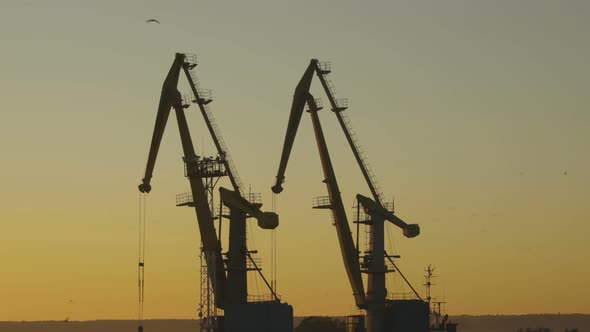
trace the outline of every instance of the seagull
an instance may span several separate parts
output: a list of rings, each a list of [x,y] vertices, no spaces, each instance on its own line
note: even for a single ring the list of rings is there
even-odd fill
[[[158,20],[154,19],[149,19],[144,22],[149,23],[156,23],[160,24],[160,22]]]

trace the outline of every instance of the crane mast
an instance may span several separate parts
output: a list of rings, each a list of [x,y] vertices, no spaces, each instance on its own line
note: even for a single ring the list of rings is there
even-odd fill
[[[419,226],[415,224],[408,224],[392,213],[392,208],[388,210],[382,199],[382,195],[374,176],[356,138],[349,121],[343,112],[348,106],[346,99],[336,99],[331,84],[326,75],[331,72],[329,64],[319,62],[317,59],[312,59],[295,89],[284,143],[275,183],[272,187],[273,192],[280,193],[283,189],[286,169],[304,107],[308,105],[320,156],[328,197],[320,197],[314,201],[314,208],[325,208],[331,210],[345,267],[357,307],[367,310],[367,332],[382,332],[388,329],[386,315],[387,291],[385,285],[385,274],[393,271],[386,266],[385,259],[391,260],[384,247],[384,221],[388,220],[403,230],[403,234],[409,238],[417,236],[420,232]],[[319,118],[317,113],[321,108],[309,92],[314,72],[316,73],[349,144],[374,199],[357,194],[358,203],[371,218],[363,221],[359,220],[355,222],[370,225],[370,248],[364,253],[362,265],[359,260],[359,249],[355,247],[327,146]],[[368,273],[367,293],[365,294],[361,273]]]
[[[230,222],[229,233],[229,247],[226,256],[227,286],[225,290],[226,302],[233,304],[244,304],[248,302],[248,294],[247,283],[249,270],[248,265],[249,252],[246,241],[247,236],[246,231],[247,226],[246,219],[251,216],[257,219],[259,227],[266,229],[273,229],[277,227],[279,222],[278,214],[271,212],[264,212],[260,211],[262,204],[252,204],[244,196],[243,187],[236,168],[231,158],[226,144],[209,107],[212,100],[212,95],[210,90],[201,89],[198,78],[190,63],[185,62],[183,69],[194,97],[194,101],[198,106],[216,148],[220,160],[224,165],[234,191],[220,187],[221,200],[229,209],[229,218]]]
[[[213,285],[216,305],[221,309],[224,305],[224,299],[221,290],[225,289],[226,278],[225,276],[221,251],[221,244],[217,237],[213,221],[213,215],[207,200],[207,192],[203,183],[203,177],[197,162],[197,158],[184,112],[184,107],[181,95],[177,88],[178,81],[181,68],[186,65],[184,54],[177,53],[174,61],[164,82],[155,123],[145,174],[139,187],[140,192],[148,194],[151,190],[151,180],[160,145],[171,108],[174,108],[179,129],[184,156],[184,160],[194,202],[202,244],[207,260],[209,278],[214,281]]]
[[[316,67],[315,64],[317,60],[313,59],[310,63],[304,74],[298,84],[295,90],[288,123],[282,152],[278,170],[275,183],[271,188],[273,192],[278,194],[283,191],[282,183],[284,182],[286,169],[297,131],[308,96],[311,84]]]
[[[149,153],[145,174],[139,187],[140,192],[148,194],[151,190],[151,180],[158,152],[170,111],[174,109],[178,124],[184,156],[185,170],[191,189],[190,195],[184,195],[178,205],[194,207],[197,216],[203,251],[206,257],[207,272],[212,283],[215,306],[223,309],[226,304],[247,304],[247,260],[250,254],[246,245],[246,218],[253,217],[258,220],[258,225],[264,229],[275,229],[280,221],[275,212],[264,212],[260,210],[262,204],[252,203],[243,197],[243,188],[235,167],[229,156],[229,152],[208,105],[212,101],[210,90],[201,89],[196,75],[192,69],[196,66],[196,58],[178,52],[164,82]],[[177,88],[181,69],[185,74],[194,97],[193,102],[198,105],[217,150],[219,156],[214,160],[196,155],[184,110],[187,106]],[[214,217],[208,196],[212,194],[205,180],[209,177],[228,175],[234,191],[220,188],[222,202],[230,208],[229,247],[226,260],[223,259],[220,237],[218,238],[214,224]],[[225,169],[211,169],[211,162],[223,163]],[[224,265],[224,260],[227,264],[227,270]]]
[[[365,305],[365,297],[358,257],[340,194],[338,186],[317,112],[319,109],[313,97],[309,92],[314,73],[318,68],[318,59],[312,59],[295,89],[281,157],[275,183],[272,188],[273,192],[280,193],[283,189],[282,185],[290,155],[302,115],[306,104],[309,106],[309,111],[313,124],[324,172],[325,180],[329,195],[327,204],[317,204],[317,208],[323,207],[331,209],[335,224],[345,267],[354,296],[356,305],[362,309]]]

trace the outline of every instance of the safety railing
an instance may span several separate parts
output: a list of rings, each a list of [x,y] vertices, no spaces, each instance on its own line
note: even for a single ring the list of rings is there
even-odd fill
[[[234,163],[229,154],[228,149],[215,120],[213,113],[208,106],[209,105],[204,105],[205,113],[210,124],[213,130],[213,134],[218,142],[221,149],[219,152],[220,156],[225,159],[226,164],[229,172],[233,178],[238,188],[238,190],[243,191],[243,186]]]
[[[308,102],[308,106],[310,110],[319,110],[323,108],[323,100],[322,102],[321,98],[314,98],[314,103],[315,105],[310,105]],[[313,109],[314,107],[315,106],[315,109]]]
[[[197,175],[204,178],[220,177],[228,175],[225,165],[225,161],[220,156],[214,157],[197,157],[193,160],[185,162],[185,176],[189,177]]]
[[[184,206],[193,204],[194,202],[193,198],[192,193],[188,192],[184,193],[178,194],[176,196],[176,205],[179,206]]]
[[[314,197],[312,200],[312,207],[315,208],[327,208],[331,207],[331,201],[329,196],[317,196],[319,197]]]
[[[349,98],[338,98],[337,100],[336,98],[337,110],[338,111],[342,111],[347,109],[349,104],[348,99]]]
[[[388,202],[384,202],[383,207],[384,208],[388,211],[394,213],[394,202],[392,201]]]
[[[192,53],[184,53],[185,58],[185,62],[188,64],[193,65],[197,65],[198,63],[197,59],[197,55]]]
[[[213,99],[213,93],[211,89],[206,89],[198,88],[197,93],[198,91],[198,99],[196,96],[193,101],[197,103],[201,103],[206,104],[210,103]]]
[[[244,195],[247,201],[253,204],[261,204],[262,202],[262,194],[260,193],[248,193]]]
[[[230,215],[230,210],[227,206],[223,205],[222,206],[220,210],[221,217],[222,216],[228,218]]]
[[[182,97],[182,107],[184,108],[188,108],[190,106],[192,99],[189,94],[183,94]]]
[[[363,151],[355,132],[351,126],[351,122],[347,115],[347,112],[337,112],[336,116],[340,117],[343,128],[346,131],[352,142],[354,150],[357,151],[360,160],[361,166],[366,172],[371,187],[375,190],[377,197],[378,202],[381,203],[382,201],[383,194],[379,186],[373,171],[368,162],[365,154]]]
[[[371,220],[370,215],[366,214],[362,209],[357,213],[357,211],[358,210],[354,209],[353,214],[353,223],[371,224]]]
[[[388,292],[387,295],[387,299],[390,300],[406,300],[417,299],[416,295],[412,292]]]
[[[250,270],[261,270],[262,268],[262,259],[258,257],[251,257],[251,259],[247,259],[247,269]]]
[[[323,62],[319,62],[318,66],[320,70],[320,71],[325,72],[322,74],[327,74],[331,72],[331,63],[326,61],[321,61]]]
[[[258,295],[248,295],[247,300],[248,298],[248,302],[274,302],[276,301],[275,297],[271,294],[260,294]],[[278,295],[277,297],[280,299],[280,298]]]

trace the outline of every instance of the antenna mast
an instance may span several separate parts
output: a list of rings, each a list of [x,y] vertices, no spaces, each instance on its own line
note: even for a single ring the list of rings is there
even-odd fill
[[[425,277],[426,281],[424,285],[425,285],[426,289],[427,301],[430,305],[432,299],[431,292],[431,288],[434,284],[432,283],[432,279],[435,277],[433,273],[434,273],[435,267],[429,264],[425,271],[426,273]]]

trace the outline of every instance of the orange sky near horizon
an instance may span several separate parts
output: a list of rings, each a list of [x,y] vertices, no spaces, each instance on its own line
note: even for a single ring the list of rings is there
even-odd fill
[[[263,194],[266,209],[271,209],[271,187],[276,173],[294,87],[312,57],[332,61],[332,79],[339,97],[350,98],[349,116],[387,198],[395,196],[396,212],[404,221],[421,224],[422,234],[414,239],[404,239],[397,228],[389,227],[402,270],[422,293],[424,268],[429,264],[437,266],[435,296],[447,301],[450,314],[588,313],[589,290],[585,286],[589,269],[590,195],[590,93],[590,38],[590,4],[583,1],[496,1],[492,3],[468,1],[376,1],[369,4],[351,1],[243,2],[155,1],[25,1],[7,0],[0,12],[1,60],[0,165],[0,320],[133,319],[137,316],[137,279],[138,185],[143,174],[162,82],[178,50],[199,54],[198,76],[203,87],[215,90],[211,106],[244,183]],[[278,290],[284,300],[294,306],[295,315],[343,315],[356,313],[329,212],[310,209],[313,196],[327,195],[309,117],[304,114],[286,175],[285,191],[275,198],[281,221],[278,231]],[[198,301],[199,235],[193,210],[175,207],[174,195],[188,190],[175,120],[171,118],[158,158],[147,205],[146,318],[195,318]],[[354,194],[370,194],[332,112],[324,110],[320,115],[346,206],[352,207]],[[198,153],[212,154],[213,146],[194,105],[187,114]],[[270,232],[254,229],[250,248],[259,250],[265,272],[270,268]],[[397,281],[389,281],[391,291],[408,291]],[[263,289],[261,280],[251,280],[252,292]],[[153,17],[161,21],[160,26],[143,22]],[[312,89],[320,96],[317,82]]]

